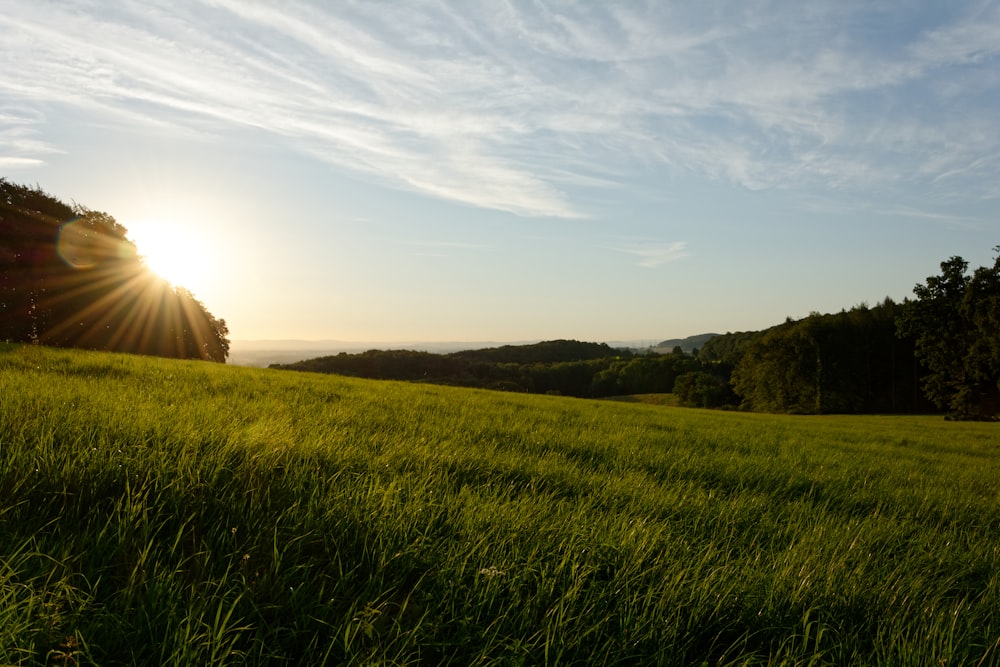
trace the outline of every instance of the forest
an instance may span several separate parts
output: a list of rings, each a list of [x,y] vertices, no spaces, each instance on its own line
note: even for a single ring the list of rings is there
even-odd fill
[[[656,354],[638,355],[627,349],[614,349],[603,343],[589,343],[572,340],[555,340],[529,345],[513,345],[443,354],[406,350],[370,350],[360,354],[343,353],[289,364],[273,364],[272,368],[332,373],[368,378],[419,381],[460,386],[584,397],[601,397],[626,394],[672,392],[677,377],[698,368],[698,361],[680,351],[665,355]]]

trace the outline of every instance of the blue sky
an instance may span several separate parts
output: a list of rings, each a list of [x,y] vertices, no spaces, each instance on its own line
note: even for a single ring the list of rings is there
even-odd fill
[[[334,339],[356,341],[658,340],[700,333],[762,329],[785,320],[891,298],[902,300],[947,257],[960,254],[976,266],[990,263],[1000,238],[1000,3],[955,1],[679,2],[402,1],[338,2],[0,0],[0,175],[114,216],[150,256],[183,238],[194,272],[182,278],[213,313],[228,320],[233,339]]]

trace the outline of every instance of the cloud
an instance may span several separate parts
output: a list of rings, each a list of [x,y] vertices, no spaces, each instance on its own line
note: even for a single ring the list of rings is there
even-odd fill
[[[0,169],[11,169],[34,168],[46,164],[41,156],[58,153],[58,150],[39,138],[40,130],[35,126],[42,125],[43,119],[39,114],[27,113],[22,109],[0,107]]]
[[[45,163],[40,159],[30,158],[10,157],[0,155],[0,169],[9,169],[11,170],[27,168],[32,168],[41,166]]]
[[[27,109],[59,104],[132,122],[169,123],[184,131],[250,127],[277,135],[300,151],[398,187],[447,200],[529,216],[585,217],[574,191],[589,187],[623,187],[631,177],[661,165],[754,189],[801,187],[868,188],[909,183],[978,197],[995,190],[993,155],[1000,153],[1000,132],[994,120],[1000,78],[995,73],[1000,50],[1000,9],[956,2],[942,20],[919,7],[860,3],[723,2],[711,4],[621,3],[338,3],[335,11],[323,5],[228,0],[92,3],[0,0],[0,56],[6,64],[0,95]],[[0,146],[20,160],[38,159],[51,146],[24,136]]]
[[[953,23],[927,31],[909,48],[910,52],[919,60],[931,66],[938,66],[954,64],[968,64],[977,65],[995,59],[1000,52],[1000,6],[990,3],[970,12]]]
[[[897,207],[889,209],[883,209],[878,211],[881,215],[904,218],[910,220],[922,220],[952,228],[971,230],[981,230],[987,228],[994,220],[959,215],[952,213],[944,213],[922,210],[910,207]]]
[[[638,265],[647,268],[652,268],[682,259],[689,255],[686,242],[671,242],[667,243],[654,243],[610,248],[615,251],[632,255],[638,258]]]

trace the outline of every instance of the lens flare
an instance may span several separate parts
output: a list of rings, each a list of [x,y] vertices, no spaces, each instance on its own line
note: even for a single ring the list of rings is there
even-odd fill
[[[84,269],[93,268],[103,261],[111,259],[123,259],[134,253],[134,249],[130,248],[129,244],[113,237],[98,229],[94,221],[83,216],[64,224],[58,230],[56,250],[61,259],[68,265],[76,269]]]

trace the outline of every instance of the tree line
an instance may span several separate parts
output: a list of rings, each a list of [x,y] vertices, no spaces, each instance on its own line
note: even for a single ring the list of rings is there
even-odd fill
[[[716,376],[727,377],[743,408],[771,412],[847,413],[943,411],[949,418],[993,420],[1000,414],[1000,246],[996,246],[994,264],[969,271],[968,262],[956,255],[941,263],[941,274],[929,277],[914,287],[915,298],[896,305],[890,298],[873,308],[861,306],[832,315],[813,314],[799,321],[791,320],[762,332],[724,336],[710,340],[702,349],[701,362],[718,364]]]
[[[595,398],[644,393],[675,393],[682,405],[778,412],[912,412],[933,409],[917,388],[924,369],[917,363],[912,341],[896,339],[895,318],[900,307],[888,299],[872,309],[862,305],[835,315],[815,314],[762,331],[717,335],[689,354],[676,347],[668,354],[611,348],[605,344],[563,340],[441,354],[409,350],[371,350],[358,354],[341,353],[288,364],[273,364],[271,368],[341,374],[364,378],[416,381],[472,387]]]
[[[565,340],[554,340],[528,345],[511,345],[441,354],[409,350],[371,350],[358,354],[343,353],[287,364],[272,364],[272,368],[341,374],[365,378],[415,381],[522,392],[557,394],[578,397],[603,397],[615,395],[672,391],[675,378],[697,366],[696,359],[679,351],[668,355],[651,354],[639,355],[628,349],[614,349],[605,344]]]
[[[596,398],[641,393],[674,393],[682,405],[786,413],[919,413],[940,411],[955,419],[994,419],[1000,412],[1000,245],[995,265],[968,272],[968,263],[956,256],[941,264],[942,274],[914,287],[916,298],[897,303],[888,298],[872,307],[863,304],[831,314],[816,313],[760,331],[729,333],[712,337],[689,355],[676,346],[670,354],[639,353],[602,344],[563,340],[443,354],[404,350],[370,350],[361,354],[340,354],[271,367],[386,379],[432,382],[465,386]]]
[[[702,348],[700,356],[705,372],[726,381],[744,409],[769,412],[808,413],[876,413],[923,412],[934,409],[919,389],[925,371],[916,358],[913,338],[897,336],[897,318],[905,307],[887,298],[873,308],[863,304],[834,314],[814,313],[800,320],[790,320],[760,332],[729,334],[712,339]]]
[[[41,190],[0,180],[0,340],[225,362],[229,350],[228,329],[224,320],[215,318],[187,289],[173,286],[145,267],[134,244],[127,237],[127,230],[108,214],[78,206],[70,206]]]

